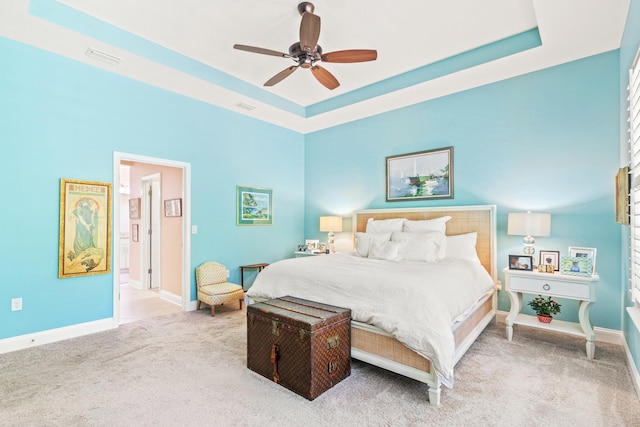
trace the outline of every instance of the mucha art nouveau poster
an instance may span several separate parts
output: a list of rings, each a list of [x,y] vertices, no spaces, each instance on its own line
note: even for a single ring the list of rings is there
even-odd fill
[[[111,233],[111,184],[107,183],[61,179],[60,206],[59,266],[59,277],[63,278],[110,273]]]

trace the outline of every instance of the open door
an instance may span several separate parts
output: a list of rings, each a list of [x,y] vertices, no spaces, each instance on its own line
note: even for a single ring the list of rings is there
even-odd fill
[[[161,211],[162,207],[161,194],[161,176],[159,172],[142,178],[143,191],[142,204],[142,213],[143,217],[142,226],[142,269],[143,287],[146,289],[161,289],[161,241]]]

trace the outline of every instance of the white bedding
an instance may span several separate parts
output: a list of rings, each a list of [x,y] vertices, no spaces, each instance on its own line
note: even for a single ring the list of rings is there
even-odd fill
[[[494,287],[493,281],[481,264],[457,259],[447,259],[437,262],[398,262],[365,258],[349,253],[335,254],[282,260],[270,265],[260,273],[246,294],[253,298],[274,298],[289,295],[351,309],[354,320],[373,325],[387,332],[416,352],[430,359],[435,369],[445,384],[452,384],[454,361],[454,339],[451,326],[473,304]]]

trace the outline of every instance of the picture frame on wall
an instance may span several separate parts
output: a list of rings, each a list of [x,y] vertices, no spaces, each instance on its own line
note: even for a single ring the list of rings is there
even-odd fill
[[[272,189],[255,187],[241,186],[236,186],[236,225],[252,225],[265,226],[273,224],[273,193]]]
[[[595,273],[596,258],[597,248],[581,247],[569,247],[569,257],[587,258],[591,259],[592,269],[592,273]]]
[[[178,217],[182,216],[182,198],[177,198],[175,199],[169,199],[164,201],[164,213],[165,217]]]
[[[547,266],[552,266],[554,271],[559,271],[560,265],[560,252],[558,251],[544,250],[540,250],[539,266],[545,266],[544,270],[547,271],[549,270]]]
[[[111,273],[111,261],[112,187],[111,183],[66,179],[62,178],[60,182],[59,239],[59,255],[58,278],[68,278]]]
[[[437,149],[386,157],[386,201],[399,201],[454,198],[453,173],[453,146]]]
[[[630,225],[630,214],[629,216],[630,204],[629,195],[630,181],[629,166],[621,167],[616,175],[615,182],[615,214],[616,222],[625,225]]]
[[[532,271],[533,269],[533,257],[526,255],[509,255],[509,269],[513,270],[517,270]]]
[[[132,219],[140,219],[141,217],[141,198],[135,198],[133,199],[129,199],[129,218]]]

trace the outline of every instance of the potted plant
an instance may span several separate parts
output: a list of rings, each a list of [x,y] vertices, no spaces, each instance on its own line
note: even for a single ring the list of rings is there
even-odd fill
[[[543,323],[550,323],[552,319],[552,315],[559,314],[561,305],[556,301],[550,297],[543,297],[541,294],[530,300],[528,304],[536,313],[539,321]]]

